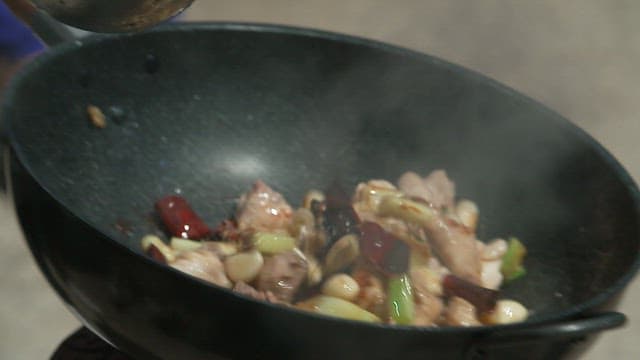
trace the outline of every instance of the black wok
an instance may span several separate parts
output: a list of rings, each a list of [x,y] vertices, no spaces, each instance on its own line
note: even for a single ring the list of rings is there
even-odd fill
[[[552,111],[484,77],[435,58],[375,42],[335,34],[274,26],[231,24],[197,24],[163,28],[143,34],[93,38],[60,46],[33,61],[16,79],[5,98],[2,115],[10,146],[6,162],[16,211],[34,257],[56,291],[87,326],[119,348],[139,358],[210,359],[217,355],[233,358],[292,359],[370,359],[551,358],[578,353],[598,331],[622,325],[626,317],[610,311],[639,266],[640,226],[638,189],[619,163],[589,136]],[[322,187],[337,176],[349,187],[366,178],[394,179],[406,169],[425,173],[434,168],[445,168],[457,184],[460,195],[475,200],[481,207],[481,239],[517,234],[529,247],[528,276],[506,289],[506,295],[532,308],[533,316],[523,324],[495,327],[449,329],[376,326],[315,316],[251,300],[191,278],[142,256],[138,239],[144,234],[159,231],[151,210],[155,199],[179,191],[212,226],[232,211],[235,197],[261,178],[296,203],[308,188]],[[109,126],[101,130],[89,125],[85,109],[91,103],[105,110]]]

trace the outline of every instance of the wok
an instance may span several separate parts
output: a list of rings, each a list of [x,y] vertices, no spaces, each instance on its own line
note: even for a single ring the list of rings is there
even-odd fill
[[[212,23],[162,27],[145,33],[95,37],[58,46],[35,60],[18,75],[6,96],[1,113],[9,147],[5,157],[9,186],[22,229],[38,265],[66,304],[90,329],[120,349],[138,358],[193,359],[230,358],[289,359],[503,359],[546,359],[579,354],[599,331],[622,325],[625,315],[610,311],[639,267],[640,227],[638,188],[618,162],[591,137],[551,110],[483,76],[430,56],[364,39],[306,29],[254,24]],[[456,182],[459,195],[475,200],[481,208],[480,239],[517,234],[528,247],[528,275],[505,290],[505,296],[519,300],[533,311],[530,320],[521,324],[475,328],[420,328],[372,325],[317,316],[248,299],[184,275],[141,254],[139,240],[142,235],[161,231],[151,209],[156,198],[179,191],[212,226],[232,212],[235,197],[260,178],[295,202],[300,201],[306,189],[323,187],[337,177],[348,187],[368,178],[396,179],[405,169],[423,173],[443,167]],[[90,126],[85,110],[89,104],[101,107],[109,119],[106,129]]]

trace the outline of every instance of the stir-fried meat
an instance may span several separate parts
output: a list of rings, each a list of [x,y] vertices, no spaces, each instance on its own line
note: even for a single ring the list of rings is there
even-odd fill
[[[261,291],[270,291],[280,300],[289,303],[292,299],[305,278],[307,274],[308,264],[306,260],[300,256],[298,252],[294,251],[283,252],[266,258],[263,266],[257,279],[257,288]]]
[[[146,253],[183,272],[255,299],[347,319],[417,326],[469,326],[490,325],[520,321],[526,318],[526,309],[518,302],[499,302],[499,289],[503,281],[502,264],[513,263],[514,277],[523,273],[522,258],[527,250],[514,238],[507,241],[499,239],[486,243],[476,239],[478,206],[467,199],[455,202],[455,186],[443,170],[437,170],[424,177],[409,171],[399,178],[397,187],[385,180],[372,180],[358,184],[352,197],[336,182],[323,193],[313,189],[306,195],[302,206],[294,211],[281,194],[259,180],[240,198],[235,216],[220,223],[209,235],[186,239],[173,239],[167,244],[157,236],[149,235],[141,240]],[[162,217],[168,229],[190,229],[192,222],[172,206],[159,209],[172,216]],[[517,317],[504,313],[515,308],[521,312]],[[190,208],[185,200],[180,198],[184,208]]]
[[[475,308],[472,304],[461,298],[457,297],[453,297],[449,299],[446,311],[446,324],[454,326],[477,326],[481,324],[477,317]]]
[[[435,257],[430,257],[427,263],[427,268],[435,272],[441,276],[443,276],[450,273],[449,269],[442,265],[439,260]]]
[[[411,197],[418,197],[428,202],[438,208],[453,208],[454,204],[455,190],[455,185],[447,176],[445,170],[435,170],[424,178],[413,172],[409,172],[405,173],[399,178],[398,183],[400,190],[407,195]]]
[[[246,295],[255,299],[269,302],[274,303],[279,303],[284,304],[278,300],[274,294],[270,291],[259,291],[244,282],[240,281],[241,282],[237,282],[233,288],[233,290],[239,293]]]
[[[411,280],[412,287],[418,291],[425,293],[429,293],[438,296],[442,296],[443,292],[442,281],[443,275],[437,272],[426,267],[419,266],[414,268],[409,271],[409,275]]]
[[[443,302],[441,298],[442,292],[440,281],[440,276],[435,272],[430,272],[435,276],[427,276],[431,270],[419,269],[415,269],[409,272],[414,293],[415,309],[414,325],[427,326],[435,324],[439,318],[444,308]]]
[[[433,215],[425,217],[421,224],[434,249],[444,264],[455,274],[480,285],[480,264],[473,232],[459,222],[443,215],[441,211],[430,209]],[[354,208],[362,221],[372,221],[382,226],[386,231],[395,235],[402,239],[415,239],[424,240],[424,235],[411,230],[405,222],[391,216],[379,216],[381,207],[387,200],[396,196],[397,190],[391,185],[385,182],[370,182],[358,184],[356,192]],[[448,206],[453,204],[454,186],[443,171],[435,171],[423,180],[417,174],[410,172],[404,174],[399,181],[400,189],[410,196],[419,196],[426,201],[433,201],[441,205]],[[409,211],[405,205],[399,211]]]
[[[431,194],[424,184],[424,180],[421,176],[414,172],[409,171],[401,175],[397,182],[400,189],[403,193],[411,197],[417,197],[427,201],[431,198]]]
[[[386,231],[402,239],[413,238],[424,240],[424,234],[420,234],[420,229],[416,227],[412,227],[404,221],[391,217],[381,217],[376,214],[377,208],[382,198],[392,194],[402,195],[395,186],[387,181],[383,180],[372,180],[365,183],[358,184],[354,198],[353,207],[358,217],[361,222],[374,222],[380,225]]]
[[[444,308],[443,302],[441,298],[427,292],[418,291],[414,293],[415,309],[414,320],[413,324],[419,326],[430,326],[435,324],[439,318]]]
[[[358,208],[354,206],[359,217],[362,222],[372,222],[376,223],[381,226],[384,230],[394,235],[399,238],[404,239],[411,237],[419,237],[410,227],[406,222],[399,219],[388,217],[382,217],[370,212],[359,212]]]
[[[441,217],[437,217],[430,221],[426,224],[425,229],[433,247],[445,266],[449,268],[453,274],[472,282],[476,284],[481,284],[480,276],[481,270],[479,256],[477,250],[475,237],[467,228],[451,219]]]
[[[500,270],[502,263],[502,259],[487,261],[481,261],[481,283],[483,287],[496,290],[499,288],[503,280],[503,276]]]
[[[243,234],[241,233],[235,220],[233,219],[225,219],[216,226],[212,231],[212,235],[214,239],[233,241],[236,242],[241,240]]]
[[[224,265],[216,253],[203,249],[197,249],[199,250],[185,252],[181,253],[171,265],[173,267],[177,269],[193,276],[223,287],[230,288],[232,284],[226,275]]]
[[[251,190],[240,198],[236,218],[239,231],[249,230],[271,232],[284,232],[291,220],[292,214],[292,209],[281,194],[272,189],[262,181],[256,181]]]
[[[357,269],[353,272],[352,276],[356,281],[360,287],[360,291],[355,301],[355,303],[362,308],[371,312],[381,317],[384,317],[386,296],[382,281],[377,277],[366,270],[362,269]]]

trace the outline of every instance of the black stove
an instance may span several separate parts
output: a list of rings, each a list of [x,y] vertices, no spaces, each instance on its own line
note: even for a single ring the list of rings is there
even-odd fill
[[[119,351],[87,329],[83,327],[72,334],[61,343],[51,358],[51,360],[133,360],[132,358]]]
[[[86,328],[82,327],[66,338],[58,347],[55,351],[50,360],[133,360],[135,359],[118,350]],[[215,356],[210,358],[212,360],[229,360],[222,357]]]

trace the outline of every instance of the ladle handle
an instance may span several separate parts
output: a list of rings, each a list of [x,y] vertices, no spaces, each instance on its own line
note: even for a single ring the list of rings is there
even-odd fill
[[[526,328],[514,330],[509,329],[502,331],[493,332],[476,340],[469,349],[467,359],[481,359],[483,354],[492,348],[496,348],[506,346],[514,346],[537,342],[549,342],[550,340],[557,339],[557,341],[580,340],[586,336],[595,333],[619,327],[625,324],[627,319],[624,314],[617,312],[604,312],[587,315],[578,319],[538,325]]]
[[[59,44],[75,40],[75,35],[70,31],[68,27],[57,21],[43,11],[39,9],[28,0],[4,0],[6,4],[16,16],[26,23],[41,40],[47,45],[51,47]]]

